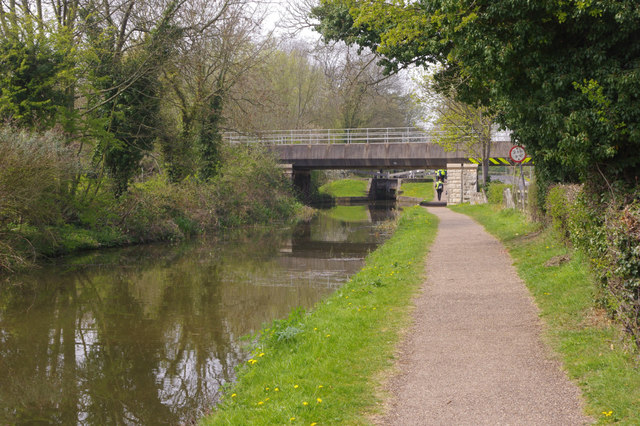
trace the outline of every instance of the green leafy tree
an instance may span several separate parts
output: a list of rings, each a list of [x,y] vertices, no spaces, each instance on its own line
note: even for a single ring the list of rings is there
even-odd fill
[[[16,125],[23,127],[37,127],[43,129],[53,127],[59,115],[59,110],[67,105],[67,88],[72,84],[71,75],[73,64],[70,58],[71,51],[68,41],[67,33],[55,34],[44,34],[40,32],[33,32],[31,28],[33,19],[4,14],[5,23],[0,34],[4,36],[0,41],[0,119],[12,121]]]
[[[441,63],[444,67],[434,76],[442,88],[458,78],[465,82],[456,93],[457,99],[474,105],[478,103],[499,112],[498,122],[514,131],[515,138],[526,146],[551,180],[584,180],[596,174],[633,182],[637,178],[640,165],[640,111],[637,107],[640,94],[640,45],[634,41],[640,38],[640,5],[633,0],[545,1],[506,0],[490,1],[453,0],[398,2],[342,0],[326,0],[313,12],[320,20],[319,30],[329,39],[339,39],[373,49],[384,56],[383,64],[390,72],[411,64]]]
[[[138,168],[143,157],[151,151],[157,135],[156,128],[159,121],[160,101],[160,79],[162,68],[174,50],[175,42],[180,36],[181,30],[172,23],[181,2],[173,1],[167,5],[159,22],[142,39],[138,45],[125,51],[124,40],[113,34],[120,34],[109,21],[105,21],[105,27],[94,30],[92,41],[94,56],[92,79],[94,84],[90,96],[90,113],[104,118],[104,131],[97,130],[96,135],[99,141],[95,153],[96,160],[103,163],[114,183],[114,191],[117,197],[126,192],[129,184]],[[122,22],[120,29],[126,28],[127,22]],[[130,3],[130,12],[134,3]]]
[[[432,74],[424,74],[417,82],[420,88],[419,93],[416,97],[417,102],[423,106],[437,133],[436,143],[444,147],[446,151],[463,150],[482,159],[482,176],[483,184],[487,183],[488,172],[491,149],[492,134],[495,127],[496,114],[492,113],[490,109],[481,105],[474,106],[456,99],[456,89],[460,83],[448,87],[444,90],[438,90]]]

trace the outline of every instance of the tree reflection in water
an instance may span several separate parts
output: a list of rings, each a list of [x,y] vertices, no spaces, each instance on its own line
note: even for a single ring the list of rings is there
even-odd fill
[[[362,259],[378,242],[370,225],[323,217],[289,232],[257,231],[221,241],[200,240],[178,245],[152,245],[97,252],[62,260],[59,265],[46,266],[30,274],[10,277],[0,292],[0,424],[40,422],[63,424],[178,424],[195,420],[216,403],[222,385],[234,379],[234,367],[247,359],[240,337],[256,331],[265,323],[284,316],[296,306],[311,307],[361,267]],[[334,240],[337,230],[351,235],[338,243],[322,243],[321,233]]]

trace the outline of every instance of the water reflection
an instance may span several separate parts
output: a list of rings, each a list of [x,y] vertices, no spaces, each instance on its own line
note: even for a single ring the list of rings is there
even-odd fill
[[[97,252],[65,259],[30,274],[10,277],[0,292],[0,424],[41,422],[63,424],[179,424],[198,418],[216,402],[221,385],[233,379],[235,366],[247,359],[239,337],[258,330],[264,323],[284,316],[296,306],[310,307],[327,295],[361,267],[363,257],[382,240],[370,221],[373,209],[356,207],[351,210],[329,210],[306,224],[282,231],[256,230],[217,241],[203,239],[178,245],[150,245]]]

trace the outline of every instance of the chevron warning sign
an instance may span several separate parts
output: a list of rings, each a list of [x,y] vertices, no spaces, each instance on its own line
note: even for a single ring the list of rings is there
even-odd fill
[[[489,160],[490,165],[512,165],[515,163],[510,162],[508,158],[502,157],[491,157],[487,160]],[[469,157],[468,160],[473,164],[482,164],[482,158],[476,157]],[[534,163],[531,157],[526,157],[522,162],[522,164],[534,164]]]

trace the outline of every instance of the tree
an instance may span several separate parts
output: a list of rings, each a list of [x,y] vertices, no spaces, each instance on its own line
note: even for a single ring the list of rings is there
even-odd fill
[[[48,129],[56,123],[61,108],[68,104],[66,90],[71,84],[72,71],[73,67],[69,34],[66,30],[55,34],[42,31],[42,21],[23,12],[30,5],[27,1],[19,10],[14,2],[10,2],[9,10],[5,11],[0,3],[0,89],[0,120],[9,120],[22,127],[37,127],[41,129]],[[41,29],[37,32],[36,27]]]
[[[370,52],[364,51],[359,52],[355,49],[340,43],[324,45],[316,51],[316,59],[323,71],[329,86],[326,91],[328,109],[325,109],[329,115],[326,119],[332,127],[345,128],[372,127],[402,127],[410,125],[413,118],[413,106],[408,97],[403,92],[399,78],[395,75],[391,76],[384,75],[382,68],[376,64],[379,57]]]
[[[145,7],[131,0],[125,4],[125,13],[117,25],[107,3],[102,11],[106,17],[98,22],[93,22],[95,14],[84,17],[92,27],[89,34],[93,55],[91,79],[93,84],[88,87],[88,112],[103,117],[104,130],[95,134],[99,142],[96,147],[95,158],[103,163],[113,180],[115,196],[119,196],[126,192],[129,184],[143,157],[152,150],[156,135],[160,102],[160,76],[162,68],[174,50],[176,41],[181,35],[182,30],[173,23],[182,2],[174,0],[167,4],[160,17],[146,29],[141,21],[133,24],[142,25],[136,29],[129,28],[135,5]],[[128,30],[139,33],[140,39],[135,39]]]
[[[191,23],[185,32],[185,37],[180,46],[179,54],[173,57],[164,72],[165,98],[171,104],[165,108],[165,115],[179,114],[174,124],[177,129],[177,135],[166,134],[161,140],[162,149],[171,180],[178,181],[191,174],[195,174],[204,181],[215,176],[219,167],[224,115],[224,111],[228,103],[233,102],[233,89],[246,73],[261,64],[264,58],[264,52],[270,44],[269,38],[260,41],[256,36],[264,15],[249,0],[203,0],[195,2],[184,9],[182,19]],[[202,18],[201,10],[208,10],[206,16]]]
[[[449,81],[460,79],[465,82],[456,93],[457,99],[474,105],[480,104],[500,113],[497,118],[500,124],[514,130],[514,138],[525,144],[536,160],[556,180],[585,180],[595,170],[608,174],[611,179],[636,180],[640,166],[640,111],[637,107],[640,95],[640,46],[635,42],[640,36],[640,4],[631,0],[596,0],[583,2],[506,0],[490,1],[452,0],[404,2],[325,0],[314,12],[321,22],[318,28],[327,38],[343,40],[370,48],[384,56],[383,64],[389,72],[411,64],[441,63],[443,68],[434,77],[445,88]]]
[[[318,64],[313,61],[313,47],[303,42],[290,43],[280,40],[278,46],[272,45],[269,50],[264,52],[262,63],[243,75],[239,83],[232,90],[233,102],[227,112],[229,127],[235,130],[249,133],[270,130],[297,129],[324,126],[319,117],[325,111],[324,94],[328,83]]]
[[[322,43],[315,44],[280,40],[278,47],[264,53],[264,62],[243,75],[240,81],[232,90],[232,102],[226,113],[228,127],[241,132],[256,133],[267,130],[303,129],[307,128],[394,127],[406,126],[413,122],[415,113],[413,102],[405,92],[398,76],[387,77],[382,74],[382,69],[375,64],[375,57],[370,54],[358,55],[355,49],[349,49],[343,44],[326,45]]]
[[[487,183],[489,160],[491,153],[492,132],[495,127],[495,121],[496,115],[490,112],[489,108],[480,105],[476,106],[456,100],[455,88],[459,85],[451,85],[446,92],[438,91],[435,86],[435,82],[431,74],[424,74],[419,82],[420,92],[416,99],[429,111],[435,129],[438,135],[436,142],[443,146],[447,150],[462,149],[482,159],[482,176],[483,184]]]

